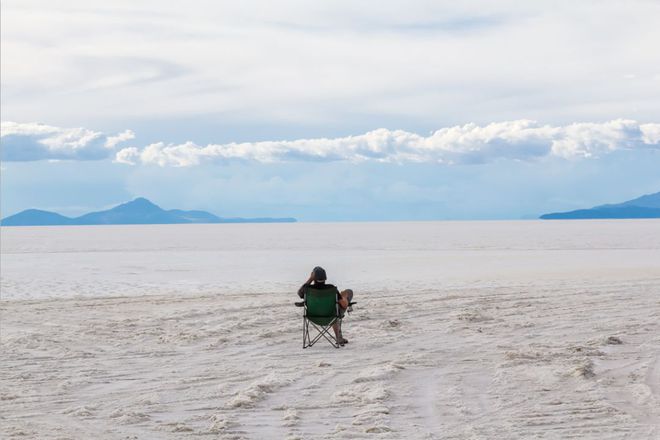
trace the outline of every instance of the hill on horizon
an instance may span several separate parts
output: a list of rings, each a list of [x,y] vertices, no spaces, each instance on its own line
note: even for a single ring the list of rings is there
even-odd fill
[[[139,197],[131,201],[103,211],[93,212],[72,218],[53,212],[36,209],[28,209],[2,219],[0,225],[5,226],[48,226],[71,225],[106,225],[149,224],[203,224],[226,223],[281,223],[296,222],[296,218],[222,218],[206,211],[194,210],[188,211],[177,209],[165,210],[143,197]]]
[[[660,192],[646,195],[621,203],[600,205],[587,209],[582,209],[565,212],[560,212],[544,214],[538,218],[542,219],[618,219],[651,218],[660,218]]]

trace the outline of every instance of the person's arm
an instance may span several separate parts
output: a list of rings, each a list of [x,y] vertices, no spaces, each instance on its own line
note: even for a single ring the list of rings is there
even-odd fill
[[[298,295],[301,299],[304,298],[304,294],[305,290],[309,285],[310,284],[304,283],[299,289],[297,293]]]
[[[304,295],[305,289],[311,285],[314,279],[314,274],[312,271],[312,273],[306,282],[300,287],[298,291],[298,295],[300,298],[304,298]]]

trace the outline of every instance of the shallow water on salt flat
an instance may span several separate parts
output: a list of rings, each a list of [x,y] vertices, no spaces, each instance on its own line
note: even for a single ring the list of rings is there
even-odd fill
[[[294,292],[313,266],[320,265],[326,268],[331,283],[360,290],[377,286],[382,290],[401,291],[430,288],[439,285],[490,285],[512,280],[606,278],[624,272],[645,275],[660,273],[660,220],[597,220],[593,221],[495,221],[257,224],[39,227],[5,227],[1,229],[1,294],[3,300],[47,298],[51,297],[250,292]]]

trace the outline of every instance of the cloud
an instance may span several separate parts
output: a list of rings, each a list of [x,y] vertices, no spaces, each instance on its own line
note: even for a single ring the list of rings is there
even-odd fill
[[[232,161],[265,163],[282,162],[321,162],[340,161],[353,162],[464,164],[483,163],[504,159],[528,161],[548,156],[561,157],[565,159],[599,157],[616,150],[643,148],[660,149],[660,124],[654,123],[641,124],[632,120],[619,119],[601,123],[575,123],[563,126],[542,125],[530,120],[496,122],[481,126],[473,123],[443,128],[425,136],[402,130],[377,129],[360,135],[332,138],[322,138],[199,145],[191,141],[180,144],[157,142],[141,148],[130,146],[119,149],[120,144],[135,138],[135,133],[129,129],[112,136],[85,128],[62,128],[36,123],[2,122],[2,161],[66,160],[96,160],[113,159],[115,163],[155,165],[162,167],[188,167],[208,163],[222,163]]]
[[[140,150],[135,147],[125,148],[116,153],[115,161],[127,164],[148,164],[160,166],[187,167],[209,162],[250,161],[263,163],[300,161],[317,162],[339,161],[358,162],[415,163],[434,163],[447,164],[492,162],[499,159],[530,160],[547,156],[559,156],[567,159],[597,157],[619,149],[650,148],[660,148],[660,124],[640,124],[636,121],[620,119],[602,123],[576,123],[564,126],[541,125],[534,121],[522,120],[493,123],[483,126],[472,123],[440,129],[427,136],[401,130],[378,129],[361,135],[333,138],[304,139],[289,141],[275,141],[198,145],[193,142],[179,144],[153,143]]]
[[[140,153],[138,148],[134,147],[128,147],[122,149],[116,153],[115,162],[120,163],[133,165],[138,158],[139,160]]]
[[[640,126],[642,133],[642,139],[645,144],[656,145],[660,143],[660,124],[644,124]]]
[[[109,136],[103,133],[84,128],[62,128],[36,123],[19,123],[6,121],[1,123],[1,155],[2,161],[69,160],[97,160],[106,159],[114,156],[117,145],[123,142],[134,138],[134,132],[127,130],[114,136]]]
[[[109,148],[114,148],[118,144],[128,140],[131,140],[135,138],[134,132],[130,130],[125,130],[125,131],[115,136],[110,136],[106,138],[105,146]]]
[[[487,125],[496,114],[499,120],[530,118],[560,125],[579,120],[604,121],[623,116],[659,120],[660,57],[655,56],[660,35],[658,1],[611,2],[585,0],[580,2],[484,0],[466,2],[392,1],[365,1],[302,2],[298,0],[231,2],[203,1],[204,7],[182,8],[179,2],[158,2],[158,9],[148,3],[123,0],[108,2],[31,0],[27,8],[24,1],[5,2],[2,26],[2,114],[9,120],[60,120],[72,127],[80,120],[143,120],[178,121],[182,130],[191,128],[181,120],[197,114],[228,125],[246,124],[259,139],[272,139],[272,133],[299,132],[300,127],[321,127],[330,135],[342,135],[348,127],[359,127],[360,132],[397,121],[400,127],[425,132],[436,127],[471,121]],[[205,128],[212,134],[216,125]]]

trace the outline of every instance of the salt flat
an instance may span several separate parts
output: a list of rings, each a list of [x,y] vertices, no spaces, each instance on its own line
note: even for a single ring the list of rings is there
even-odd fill
[[[514,438],[653,439],[660,437],[660,221],[472,222],[20,228],[2,228],[2,368],[0,374],[0,427],[3,438],[147,439],[210,438],[331,438],[510,439]],[[336,350],[327,344],[301,350],[301,311],[292,305],[297,287],[317,263],[326,267],[331,282],[356,289],[357,310],[344,321],[348,346]]]

